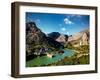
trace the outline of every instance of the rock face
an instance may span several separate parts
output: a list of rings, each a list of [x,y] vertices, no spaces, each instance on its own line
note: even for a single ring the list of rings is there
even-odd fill
[[[33,22],[29,22],[31,23],[26,23],[26,44],[33,44],[34,45],[42,43],[41,42],[46,40],[45,37],[46,39],[46,35],[42,32],[41,31],[41,30],[37,28],[35,23]]]
[[[82,43],[83,45],[87,45],[89,43],[89,39],[87,33],[83,33],[82,39]]]
[[[61,34],[57,32],[53,32],[49,34],[48,35],[48,36],[56,41],[61,43],[62,44],[66,43],[68,39],[68,35]]]
[[[61,35],[59,32],[54,32],[47,34],[47,36],[55,40]]]
[[[48,51],[49,50],[53,51],[58,50],[64,47],[64,44],[67,44],[69,41],[72,45],[76,46],[83,45],[88,45],[89,43],[89,29],[82,31],[74,35],[69,36],[64,34],[60,34],[59,32],[53,32],[47,35],[40,30],[36,25],[34,22],[30,22],[26,23],[26,56],[31,55],[40,55]]]
[[[44,52],[49,49],[54,50],[58,49],[64,45],[60,45],[62,44],[58,42],[51,38],[47,36],[38,28],[34,22],[29,22],[27,23],[26,24],[26,51],[27,55],[31,55],[34,54],[39,55],[43,53]]]
[[[67,42],[68,38],[68,37],[62,34],[55,40],[63,44]]]
[[[80,32],[73,35],[67,36],[69,35],[61,34],[58,32],[53,32],[48,34],[48,38],[49,37],[62,44],[63,45],[69,43],[70,43],[76,47],[80,46],[81,45],[88,45],[89,43],[89,29],[87,29],[85,30]]]
[[[68,41],[69,42],[75,46],[84,45],[88,45],[89,43],[89,29],[87,29],[85,30],[80,32],[74,35],[69,36]]]

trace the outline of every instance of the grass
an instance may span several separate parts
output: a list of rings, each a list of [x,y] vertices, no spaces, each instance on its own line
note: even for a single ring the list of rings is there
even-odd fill
[[[52,66],[57,65],[55,66],[62,65],[78,65],[85,64],[89,64],[90,60],[89,59],[89,45],[84,45],[77,47],[73,47],[70,45],[69,49],[70,49],[76,52],[75,53],[74,55],[70,57],[66,57],[60,61],[56,62],[58,63],[49,64],[48,66]],[[68,47],[67,48],[68,50]]]
[[[75,53],[73,56],[69,57],[65,57],[65,58],[60,60],[60,61],[50,64],[46,65],[40,65],[43,66],[53,66],[66,65],[78,65],[85,64],[89,64],[89,60],[90,62],[89,57],[89,45],[83,45],[78,47],[74,47],[71,45],[68,47],[63,48],[65,49],[69,49],[74,51]],[[32,63],[31,62],[31,68],[32,66],[37,67],[37,65],[34,65],[32,64],[34,61]],[[27,61],[26,66],[29,67],[30,67],[30,66]],[[57,52],[56,49],[53,53]],[[28,65],[27,66],[27,64],[28,64]]]

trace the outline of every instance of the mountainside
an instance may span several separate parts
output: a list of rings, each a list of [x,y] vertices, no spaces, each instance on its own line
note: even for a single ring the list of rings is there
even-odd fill
[[[59,32],[54,32],[47,34],[47,36],[55,40],[61,35]]]
[[[62,44],[58,42],[51,38],[46,36],[36,25],[34,22],[30,22],[26,23],[26,51],[27,55],[36,54],[38,55],[43,53],[41,52],[49,49],[53,50],[56,49],[54,50],[61,48],[59,47],[64,47],[61,45]]]
[[[62,43],[62,44],[66,43],[68,39],[68,35],[65,35],[58,32],[51,32],[53,33],[49,33],[48,36],[49,37],[53,39],[58,42]]]
[[[36,25],[34,22],[29,22],[27,23],[26,24],[26,51],[27,55],[31,55],[34,54],[39,55],[46,52],[46,51],[51,50],[58,50],[62,47],[64,47],[64,44],[70,43],[75,46],[84,45],[88,45],[89,43],[89,29],[82,31],[74,35],[69,36],[67,35],[61,34],[58,32],[53,32],[49,34],[47,34],[47,35],[40,30]]]
[[[88,45],[89,44],[89,40],[90,36],[89,33],[89,29],[85,29],[87,30],[84,30],[74,35],[69,36],[68,41],[69,42],[73,44],[74,45],[78,45],[76,46],[81,45]]]
[[[63,45],[69,43],[70,43],[75,46],[84,45],[88,45],[89,43],[89,29],[85,29],[87,30],[84,30],[73,35],[69,36],[68,35],[62,34],[58,32],[53,32],[48,34],[48,38],[49,37],[62,44]]]

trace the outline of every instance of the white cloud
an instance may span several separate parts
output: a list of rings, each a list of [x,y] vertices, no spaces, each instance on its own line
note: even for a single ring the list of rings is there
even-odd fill
[[[69,32],[67,32],[67,35],[69,35]]]
[[[64,19],[65,24],[72,24],[74,23],[67,18]]]
[[[61,28],[62,31],[66,31],[66,28],[62,27],[64,28]]]

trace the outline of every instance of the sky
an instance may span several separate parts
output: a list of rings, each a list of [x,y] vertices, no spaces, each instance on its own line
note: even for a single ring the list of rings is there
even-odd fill
[[[26,12],[26,22],[35,22],[38,28],[42,30],[42,32],[44,32],[46,34],[53,32],[58,32],[62,34],[72,35],[88,28],[89,28],[89,27],[90,22],[89,24],[90,20],[89,18],[91,17],[88,15],[83,15],[79,14],[81,15],[77,14],[60,14],[46,13],[38,13],[30,12]]]

